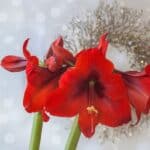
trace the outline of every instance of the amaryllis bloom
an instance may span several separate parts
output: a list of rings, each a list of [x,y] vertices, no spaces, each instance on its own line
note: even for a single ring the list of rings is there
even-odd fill
[[[149,112],[150,106],[150,65],[148,65],[145,69],[145,70],[141,72],[133,71],[124,72],[120,72],[121,74],[128,91],[128,94],[129,100],[131,104],[135,109],[137,116],[137,122],[139,121],[142,113],[147,114]]]
[[[28,38],[24,43],[23,47],[23,51],[25,58],[23,58],[16,56],[7,56],[3,58],[1,65],[6,69],[13,72],[19,71],[26,70],[27,80],[27,86],[24,95],[23,104],[27,112],[42,112],[43,118],[46,122],[48,119],[48,117],[45,112],[45,105],[47,97],[57,86],[58,85],[58,81],[61,75],[66,69],[66,68],[70,65],[65,62],[74,63],[75,58],[73,56],[70,52],[63,48],[63,41],[61,37],[54,42],[53,43],[51,47],[49,52],[52,51],[51,53],[47,55],[46,60],[45,58],[46,63],[41,66],[39,60],[36,56],[32,56],[27,48],[27,47],[29,40]],[[54,61],[48,61],[53,57],[54,57]]]
[[[79,114],[79,123],[80,129],[85,136],[90,137],[94,134],[96,125],[100,123],[108,126],[115,127],[123,124],[129,122],[131,118],[130,107],[128,99],[127,92],[122,79],[120,75],[114,72],[114,66],[110,61],[106,59],[104,55],[108,44],[105,38],[106,35],[103,35],[101,39],[98,47],[84,50],[79,53],[76,58],[76,62],[74,67],[70,67],[61,77],[59,82],[59,86],[56,90],[51,93],[49,97],[50,101],[47,101],[46,110],[53,115],[65,117],[71,117]]]

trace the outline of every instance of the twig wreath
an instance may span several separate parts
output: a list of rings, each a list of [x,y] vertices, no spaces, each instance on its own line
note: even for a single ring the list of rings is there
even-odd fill
[[[104,2],[100,2],[98,6],[95,10],[90,10],[84,13],[85,14],[81,17],[77,17],[73,18],[70,24],[66,28],[64,39],[65,41],[65,46],[69,49],[70,49],[74,52],[76,52],[81,49],[84,49],[90,47],[96,46],[99,40],[99,35],[101,35],[106,32],[108,32],[109,33],[108,38],[111,45],[117,48],[124,47],[128,54],[134,55],[135,63],[136,64],[132,64],[132,67],[135,67],[139,69],[150,63],[150,58],[149,60],[150,54],[150,19],[146,16],[146,12],[142,10],[130,8],[123,6],[116,1],[115,0],[112,4],[108,4]]]

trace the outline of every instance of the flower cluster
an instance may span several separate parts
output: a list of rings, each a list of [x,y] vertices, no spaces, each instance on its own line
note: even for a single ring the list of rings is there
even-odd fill
[[[103,34],[100,39],[97,47],[82,50],[74,56],[71,52],[63,47],[63,40],[61,36],[53,42],[47,53],[44,61],[42,62],[35,56],[30,53],[27,47],[29,39],[26,40],[23,45],[23,50],[24,58],[10,55],[3,58],[0,65],[7,70],[13,72],[17,72],[25,70],[27,79],[27,84],[24,95],[23,104],[27,112],[41,112],[44,121],[48,121],[49,115],[64,117],[72,117],[78,115],[79,117],[78,121],[81,132],[87,137],[90,137],[94,134],[96,125],[101,124],[112,127],[116,127],[129,122],[131,119],[131,109],[134,108],[137,115],[137,124],[140,119],[142,113],[148,114],[150,107],[150,68],[149,64],[142,72],[133,71],[123,72],[115,69],[113,63],[105,57],[108,45],[107,34]]]

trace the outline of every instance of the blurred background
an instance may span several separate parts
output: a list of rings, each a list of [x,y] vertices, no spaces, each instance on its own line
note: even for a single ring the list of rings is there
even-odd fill
[[[0,59],[4,56],[10,54],[23,56],[22,53],[22,43],[26,38],[30,38],[29,47],[32,53],[42,58],[43,58],[52,41],[58,36],[65,30],[66,26],[71,20],[72,17],[82,14],[82,11],[89,9],[94,9],[97,5],[100,0],[31,0],[33,1],[25,0],[0,0]],[[11,73],[4,70],[0,67],[0,150],[27,150],[29,145],[30,133],[32,125],[32,119],[33,115],[25,112],[22,103],[22,99],[26,83],[25,82],[25,76],[24,72],[18,73]],[[78,146],[78,150],[111,150],[150,150],[150,131],[145,128],[145,131],[138,135],[129,137],[125,137],[124,139],[117,143],[113,143],[112,141],[108,141],[102,144],[99,141],[97,135],[90,139],[86,139],[86,138],[82,136]],[[63,150],[67,138],[70,130],[72,119],[66,119],[51,117],[51,121],[44,124],[41,146],[41,150]],[[145,10],[150,12],[150,0],[118,0],[121,4],[126,6]],[[112,59],[116,66],[125,70],[129,68],[128,59],[125,53],[120,54],[119,52],[115,51],[115,54],[110,54],[111,59]],[[108,3],[113,1],[107,0]]]

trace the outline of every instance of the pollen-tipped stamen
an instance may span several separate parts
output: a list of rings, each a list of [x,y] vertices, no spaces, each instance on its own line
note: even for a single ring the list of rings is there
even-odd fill
[[[97,114],[98,114],[98,110],[92,105],[86,108],[89,114],[94,114],[92,113]]]

